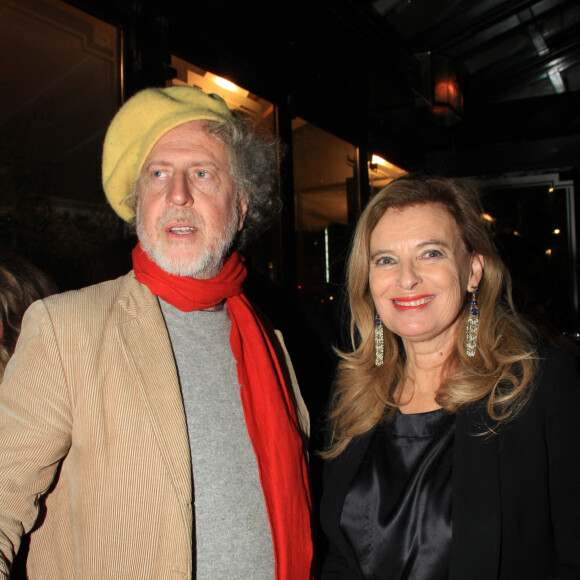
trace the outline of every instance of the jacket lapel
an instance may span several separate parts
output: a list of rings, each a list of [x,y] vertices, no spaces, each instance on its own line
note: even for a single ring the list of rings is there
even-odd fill
[[[473,409],[466,412],[459,412],[457,417],[454,453],[452,510],[453,528],[450,580],[495,580],[498,576],[501,539],[501,506],[498,455],[498,436],[488,431],[484,417],[486,411],[479,409]]]
[[[356,474],[368,448],[374,432],[372,430],[353,440],[341,455],[325,464],[323,485],[324,489],[321,508],[321,515],[329,530],[334,532],[332,540],[336,545],[337,553],[343,555],[346,561],[343,573],[352,575],[352,580],[362,579],[353,548],[341,528],[340,522],[345,499],[353,479]],[[329,567],[334,569],[334,563]],[[331,572],[330,576],[334,577]]]
[[[180,388],[171,346],[165,324],[157,300],[146,287],[134,280],[130,296],[125,300],[121,300],[121,305],[129,315],[129,319],[118,326],[120,339],[124,347],[128,362],[134,375],[161,452],[182,505],[188,505],[192,500],[191,469],[191,460],[188,435]]]

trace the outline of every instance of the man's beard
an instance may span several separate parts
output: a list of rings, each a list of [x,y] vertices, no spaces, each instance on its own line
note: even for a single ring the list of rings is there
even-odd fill
[[[186,222],[204,232],[204,238],[197,240],[188,247],[185,243],[182,247],[177,239],[175,246],[184,250],[184,255],[173,256],[163,248],[161,244],[150,235],[141,218],[139,202],[136,211],[136,229],[139,240],[143,249],[150,259],[156,263],[159,267],[170,274],[201,279],[207,279],[215,277],[220,271],[226,256],[232,245],[236,235],[239,218],[239,204],[235,201],[233,209],[219,233],[208,231],[205,227],[204,221],[197,213],[190,209],[176,208],[168,211],[155,225],[157,235],[162,235],[166,225],[172,222]],[[190,251],[198,254],[194,256],[188,255]],[[203,248],[195,247],[204,242]]]

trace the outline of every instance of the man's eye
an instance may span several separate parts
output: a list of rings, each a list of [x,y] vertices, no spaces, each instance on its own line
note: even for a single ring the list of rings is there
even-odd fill
[[[151,173],[152,177],[155,178],[162,178],[167,174],[162,170],[153,170]]]
[[[196,176],[196,177],[204,179],[209,177],[210,175],[207,171],[203,170],[197,170],[195,174]]]
[[[437,250],[428,250],[425,254],[426,257],[430,258],[439,257],[443,255],[441,251]]]

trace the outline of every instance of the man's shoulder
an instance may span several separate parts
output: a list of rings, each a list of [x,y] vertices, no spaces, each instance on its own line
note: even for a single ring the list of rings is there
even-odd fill
[[[89,318],[99,318],[118,310],[130,315],[138,313],[142,309],[156,304],[156,300],[147,287],[136,280],[132,270],[125,275],[113,280],[103,282],[77,290],[73,290],[50,296],[42,300],[43,305],[53,318],[61,317],[66,312],[66,317]]]
[[[50,307],[60,307],[92,302],[101,301],[106,302],[110,300],[114,300],[119,294],[131,289],[132,283],[139,284],[135,280],[133,272],[130,272],[116,279],[102,282],[75,290],[71,290],[49,296],[43,300],[46,305]]]

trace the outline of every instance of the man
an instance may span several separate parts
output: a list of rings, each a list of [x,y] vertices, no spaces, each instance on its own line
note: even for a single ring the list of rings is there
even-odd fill
[[[110,204],[125,221],[135,220],[139,243],[133,253],[134,271],[116,280],[34,303],[25,317],[21,337],[0,389],[0,569],[6,578],[22,534],[32,530],[28,566],[29,578],[139,578],[277,578],[291,580],[310,577],[311,546],[309,524],[310,503],[302,437],[293,402],[300,397],[286,378],[286,358],[275,356],[280,344],[270,340],[241,291],[245,270],[240,256],[229,248],[261,228],[274,207],[275,147],[232,113],[220,98],[186,86],[140,91],[121,108],[108,129],[103,152],[103,185]]]

